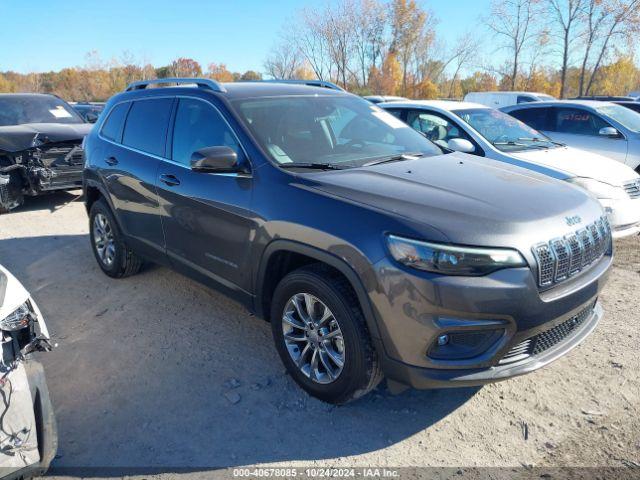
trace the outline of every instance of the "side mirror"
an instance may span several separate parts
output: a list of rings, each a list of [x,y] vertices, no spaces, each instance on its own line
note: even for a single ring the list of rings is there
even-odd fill
[[[195,172],[212,173],[236,173],[245,171],[238,163],[238,157],[236,152],[229,147],[225,146],[214,146],[200,149],[193,153],[191,157],[191,170]]]
[[[458,152],[467,153],[471,153],[475,152],[475,147],[469,140],[460,138],[454,138],[448,141],[448,148],[454,151]]]
[[[613,137],[619,137],[620,135],[618,131],[615,128],[611,127],[604,127],[599,130],[599,134],[600,136]]]
[[[89,112],[86,116],[86,120],[90,123],[96,123],[96,122],[98,119],[98,115],[94,114],[96,113]]]

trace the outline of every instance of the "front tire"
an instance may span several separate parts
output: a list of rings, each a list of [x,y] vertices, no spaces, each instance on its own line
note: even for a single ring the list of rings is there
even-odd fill
[[[143,264],[142,259],[138,256],[128,247],[111,211],[104,201],[100,199],[95,202],[90,209],[89,221],[91,246],[95,257],[102,271],[109,276],[115,278],[122,278],[133,275],[139,272]]]
[[[277,350],[290,375],[309,394],[329,403],[343,404],[356,399],[370,392],[383,379],[379,361],[371,342],[365,320],[354,292],[345,278],[323,265],[312,265],[291,272],[278,284],[273,297],[271,315],[271,326]]]

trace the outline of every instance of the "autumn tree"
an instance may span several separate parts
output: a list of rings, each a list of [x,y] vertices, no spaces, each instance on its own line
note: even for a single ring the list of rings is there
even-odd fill
[[[596,15],[597,28],[589,50],[585,49],[585,57],[582,62],[585,66],[581,72],[581,86],[586,83],[585,94],[590,94],[595,79],[606,57],[614,42],[626,42],[631,51],[636,44],[640,33],[640,0],[609,0],[603,3],[598,2],[593,10],[588,10],[590,15]],[[586,67],[591,50],[595,48],[595,61],[589,73]],[[590,78],[586,80],[587,74]]]
[[[368,84],[370,70],[374,67],[379,67],[383,59],[387,45],[386,33],[388,16],[386,5],[378,0],[362,0],[351,3],[353,38],[353,51],[355,58],[356,79],[358,86],[364,87]]]
[[[372,66],[369,78],[369,86],[372,91],[379,94],[388,95],[396,95],[402,83],[402,68],[395,55],[393,52],[389,52],[386,56],[380,70]]]
[[[257,81],[262,80],[262,74],[252,70],[247,71],[241,75],[240,80],[243,81]]]
[[[507,51],[510,70],[508,81],[510,90],[515,90],[520,72],[524,54],[538,33],[535,27],[535,20],[538,16],[536,0],[492,0],[489,17],[486,21],[489,28],[495,35],[501,49]]]
[[[206,75],[207,77],[220,82],[233,82],[234,78],[233,74],[228,70],[225,64],[220,64],[212,63],[208,65],[208,70]]]
[[[202,69],[199,63],[191,58],[186,58],[182,57],[175,60],[170,64],[169,71],[171,76],[176,77],[202,77]]]
[[[291,79],[295,78],[295,72],[302,67],[301,53],[291,40],[285,37],[278,40],[278,42],[270,51],[263,65],[267,75],[275,79]]]
[[[565,98],[566,92],[566,82],[567,72],[569,65],[569,58],[572,45],[575,40],[577,35],[576,31],[584,8],[586,0],[545,0],[547,6],[549,10],[549,15],[550,21],[553,26],[554,36],[559,39],[562,59],[560,70],[561,74],[560,83],[560,98]]]
[[[415,48],[423,37],[429,33],[425,32],[427,28],[427,20],[428,16],[427,12],[417,5],[416,0],[393,0],[391,7],[391,20],[392,38],[390,49],[394,56],[400,64],[402,75],[401,94],[405,95],[407,91],[408,81],[410,74],[410,67],[412,62],[415,58]]]

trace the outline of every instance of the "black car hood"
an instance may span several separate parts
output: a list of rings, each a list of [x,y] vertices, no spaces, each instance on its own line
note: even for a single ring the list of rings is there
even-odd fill
[[[409,220],[435,228],[447,236],[453,243],[505,245],[512,245],[525,237],[530,241],[532,237],[542,240],[552,238],[557,234],[567,234],[569,229],[565,217],[580,215],[585,224],[598,218],[603,212],[598,202],[578,188],[561,181],[515,166],[485,158],[458,153],[449,154],[352,169],[304,175],[317,182],[314,188]]]
[[[46,143],[53,143],[80,140],[90,132],[93,125],[87,124],[33,123],[35,124],[27,124],[11,126],[0,126],[0,151],[11,152],[16,152],[28,149]]]

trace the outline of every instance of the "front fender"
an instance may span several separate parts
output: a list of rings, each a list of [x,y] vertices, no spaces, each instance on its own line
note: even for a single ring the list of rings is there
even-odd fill
[[[374,270],[364,255],[353,246],[342,243],[335,243],[327,249],[293,240],[277,239],[269,243],[264,250],[255,277],[255,295],[254,310],[258,316],[265,318],[267,312],[264,311],[262,300],[269,261],[276,253],[284,251],[300,254],[317,260],[333,267],[345,276],[354,290],[357,296],[368,326],[370,334],[375,338],[380,338],[377,318],[368,294],[378,289]],[[325,241],[329,240],[324,236]]]

